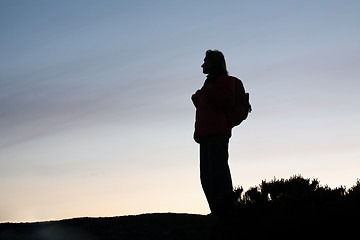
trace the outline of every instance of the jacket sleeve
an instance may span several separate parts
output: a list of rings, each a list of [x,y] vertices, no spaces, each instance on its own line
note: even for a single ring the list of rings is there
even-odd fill
[[[224,108],[228,108],[233,106],[235,103],[235,82],[233,78],[231,77],[226,76],[217,80],[215,83],[206,83],[206,87],[204,88],[203,89],[206,95],[210,102],[216,106]]]
[[[196,108],[197,108],[197,105],[200,93],[200,90],[197,90],[196,93],[193,94],[191,98],[193,103]]]

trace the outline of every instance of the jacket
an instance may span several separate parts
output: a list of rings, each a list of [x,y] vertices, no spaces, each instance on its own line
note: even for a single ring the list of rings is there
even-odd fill
[[[209,75],[201,89],[191,96],[193,103],[196,108],[194,139],[197,143],[200,143],[202,138],[207,136],[220,135],[231,137],[231,127],[228,120],[228,109],[234,106],[235,102],[235,83],[231,77],[227,75],[213,76]]]

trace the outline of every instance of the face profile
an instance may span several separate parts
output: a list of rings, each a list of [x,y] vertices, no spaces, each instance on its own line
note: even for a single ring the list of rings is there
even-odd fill
[[[210,58],[206,58],[205,56],[204,61],[204,62],[201,66],[203,69],[203,73],[206,74],[210,74],[211,72],[212,65],[209,59]]]

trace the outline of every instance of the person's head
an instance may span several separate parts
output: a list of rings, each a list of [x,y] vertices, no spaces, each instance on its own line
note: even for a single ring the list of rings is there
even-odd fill
[[[225,59],[223,53],[217,50],[207,50],[206,53],[206,55],[204,59],[204,63],[200,66],[203,68],[203,73],[206,74],[228,74],[228,72],[226,68],[226,64]]]

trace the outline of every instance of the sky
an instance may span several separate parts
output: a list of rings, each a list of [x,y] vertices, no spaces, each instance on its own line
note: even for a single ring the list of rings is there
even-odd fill
[[[241,78],[250,97],[253,110],[246,121],[234,129],[229,148],[230,156],[229,162],[234,186],[243,186],[245,190],[266,180],[285,178],[298,174],[311,179],[317,178],[322,185],[352,187],[360,176],[360,44],[360,2],[347,0],[227,1],[111,1],[78,0],[52,1],[1,0],[0,8],[0,222],[42,221],[78,217],[116,216],[158,212],[210,213],[201,187],[199,176],[199,145],[193,141],[195,110],[190,99],[191,95],[202,86],[205,78],[200,67],[207,49],[219,49],[225,54],[229,74]]]

